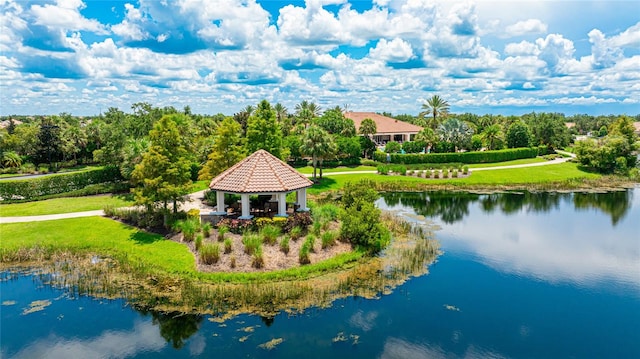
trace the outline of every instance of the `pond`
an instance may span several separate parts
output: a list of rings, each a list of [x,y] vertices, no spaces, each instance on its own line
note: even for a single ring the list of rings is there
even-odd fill
[[[419,225],[437,225],[436,237],[440,242],[443,253],[426,275],[414,278],[377,299],[350,298],[336,300],[330,308],[311,309],[299,314],[280,313],[272,317],[241,315],[222,322],[208,315],[181,315],[177,313],[161,313],[134,308],[123,300],[109,300],[71,295],[65,290],[45,285],[35,271],[5,272],[0,276],[1,309],[0,358],[30,358],[216,357],[455,358],[459,357],[480,358],[636,358],[640,357],[640,189],[611,193],[523,193],[479,194],[438,192],[422,193],[385,193],[378,202],[379,207],[394,212]]]

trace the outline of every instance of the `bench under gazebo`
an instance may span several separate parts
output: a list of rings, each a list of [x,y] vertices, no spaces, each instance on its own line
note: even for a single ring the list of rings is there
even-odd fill
[[[241,212],[239,219],[253,219],[250,203],[250,195],[271,195],[271,203],[278,205],[271,208],[253,208],[265,212],[273,208],[274,215],[287,217],[287,208],[286,197],[288,193],[296,191],[296,202],[294,208],[298,211],[308,211],[306,197],[306,189],[314,183],[287,164],[265,150],[258,150],[222,173],[213,179],[209,185],[210,189],[216,191],[216,212],[212,215],[219,216],[227,216],[227,210],[225,203],[225,194],[239,194],[241,198],[240,204]]]

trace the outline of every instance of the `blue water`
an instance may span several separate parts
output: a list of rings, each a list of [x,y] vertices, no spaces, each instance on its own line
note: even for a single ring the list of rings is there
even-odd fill
[[[310,310],[300,315],[279,314],[272,319],[243,314],[222,324],[210,321],[208,316],[165,314],[135,310],[122,300],[98,300],[86,297],[68,298],[63,290],[43,286],[36,276],[25,274],[12,277],[5,272],[0,283],[1,309],[1,358],[183,357],[266,358],[279,357],[340,358],[640,358],[640,191],[636,189],[626,193],[585,199],[575,195],[560,195],[547,199],[536,198],[472,196],[464,200],[428,193],[419,198],[381,199],[378,206],[395,211],[418,223],[432,220],[442,228],[435,233],[444,251],[427,275],[412,279],[388,295],[375,299],[350,298],[336,301],[331,308]],[[35,300],[50,300],[51,304],[40,311],[22,314]],[[438,211],[423,218],[414,214],[427,212],[422,205],[427,199],[433,208],[438,200]],[[257,347],[275,337],[285,341],[270,351]],[[502,201],[500,206],[487,205],[494,200]]]

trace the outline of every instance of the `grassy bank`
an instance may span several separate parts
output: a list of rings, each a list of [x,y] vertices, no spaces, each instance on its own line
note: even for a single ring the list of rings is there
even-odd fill
[[[53,214],[100,210],[107,206],[115,206],[117,207],[130,206],[134,203],[121,196],[102,195],[96,196],[60,198],[31,202],[0,205],[0,216],[4,217],[21,216],[29,216]]]
[[[290,270],[265,273],[224,274],[218,273],[200,273],[195,270],[195,259],[184,244],[164,239],[160,236],[146,233],[106,218],[95,217],[23,224],[1,224],[0,231],[8,236],[0,251],[0,269],[20,270],[20,267],[38,267],[46,283],[79,294],[110,298],[126,298],[131,304],[158,310],[217,315],[216,320],[223,321],[240,313],[255,313],[263,315],[273,315],[281,311],[299,312],[311,307],[329,306],[336,299],[354,295],[371,298],[387,293],[413,276],[423,275],[439,253],[437,243],[429,239],[432,234],[391,217],[385,218],[385,226],[393,231],[395,239],[381,257],[364,257],[362,253],[353,252],[325,261]]]
[[[124,264],[143,268],[147,271],[168,275],[177,274],[187,278],[218,282],[244,282],[303,279],[319,275],[340,268],[348,268],[365,254],[358,251],[342,254],[328,260],[313,264],[279,271],[246,273],[206,273],[197,271],[194,257],[184,244],[166,240],[162,236],[145,232],[113,220],[100,217],[87,217],[63,220],[23,223],[0,224],[0,230],[6,238],[0,251],[0,262],[21,262],[25,260],[45,260],[56,252],[65,251],[74,254],[94,254],[116,258]],[[37,258],[28,258],[30,251],[35,251]],[[292,255],[292,261],[296,260]]]
[[[346,182],[352,182],[363,177],[377,183],[378,189],[401,190],[434,190],[447,189],[462,190],[467,189],[471,190],[482,189],[505,189],[509,188],[520,189],[577,189],[594,186],[604,187],[617,185],[608,179],[603,183],[598,183],[604,176],[597,174],[583,171],[578,164],[569,162],[555,165],[520,168],[500,169],[488,171],[479,171],[466,178],[448,179],[427,179],[408,176],[387,176],[375,174],[349,174],[329,176],[309,189],[309,193],[317,195],[329,190],[340,190]]]

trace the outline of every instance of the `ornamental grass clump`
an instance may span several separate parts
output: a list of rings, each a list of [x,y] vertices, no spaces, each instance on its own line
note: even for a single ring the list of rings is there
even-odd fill
[[[261,232],[263,244],[264,243],[271,245],[275,245],[277,242],[277,238],[280,234],[280,228],[273,225],[266,225],[262,228]]]
[[[257,248],[261,247],[262,242],[260,237],[258,235],[254,234],[245,234],[242,239],[242,242],[244,246],[244,252],[247,254],[251,255],[255,252]]]
[[[458,169],[454,169],[452,172],[451,176],[454,178],[457,178],[458,176]]]
[[[203,223],[201,228],[203,233],[204,237],[209,238],[211,234],[211,224],[208,222],[204,222],[206,223]]]
[[[252,255],[252,266],[255,268],[263,268],[265,263],[263,255],[262,247],[258,246],[255,250]]]
[[[219,226],[218,229],[217,239],[221,242],[224,241],[225,237],[225,234],[229,232],[229,227],[225,226]]]
[[[200,234],[199,233],[196,237],[195,242],[195,250],[198,251],[199,251],[202,246],[203,242],[203,236]]]
[[[194,240],[196,232],[199,230],[199,225],[198,221],[192,218],[192,219],[181,220],[176,222],[175,228],[179,230],[183,233],[183,241],[187,242],[191,242]]]
[[[310,258],[309,251],[310,253],[310,245],[308,241],[305,241],[301,247],[299,253],[299,262],[302,266],[303,265],[311,263]]]
[[[321,243],[322,249],[325,249],[334,245],[335,245],[338,234],[336,232],[332,231],[327,231],[322,234],[321,239]]]
[[[285,255],[289,253],[290,249],[289,242],[289,236],[285,236],[281,239],[280,244],[280,249]]]
[[[232,245],[233,243],[231,238],[226,238],[224,241],[224,253],[227,254],[228,254],[232,252]]]
[[[467,175],[469,171],[469,167],[468,166],[464,166],[463,169],[463,174],[466,175]]]
[[[310,234],[305,239],[305,243],[302,245],[306,244],[309,246],[309,250],[314,253],[315,253],[315,249],[314,247],[316,238],[314,235]]]
[[[206,243],[201,247],[200,254],[200,259],[203,263],[208,265],[217,263],[220,258],[220,248],[219,244],[215,243]]]
[[[291,229],[290,233],[289,233],[292,240],[296,241],[302,237],[303,231],[301,227],[297,226]]]

